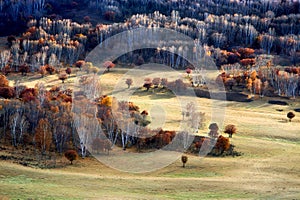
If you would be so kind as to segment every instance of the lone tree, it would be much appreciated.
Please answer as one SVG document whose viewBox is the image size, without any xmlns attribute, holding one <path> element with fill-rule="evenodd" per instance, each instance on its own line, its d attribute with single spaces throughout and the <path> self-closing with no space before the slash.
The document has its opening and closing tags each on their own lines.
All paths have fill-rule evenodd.
<svg viewBox="0 0 300 200">
<path fill-rule="evenodd" d="M 109 72 L 111 68 L 114 68 L 115 66 L 115 64 L 111 61 L 106 61 L 106 63 L 105 61 L 103 65 L 104 67 L 105 69 L 106 67 L 106 71 Z"/>
<path fill-rule="evenodd" d="M 75 66 L 81 70 L 83 69 L 81 68 L 85 65 L 85 61 L 83 60 L 78 60 L 75 64 Z"/>
<path fill-rule="evenodd" d="M 130 78 L 126 79 L 126 82 L 125 82 L 128 86 L 129 89 L 132 84 L 133 84 L 133 80 Z"/>
<path fill-rule="evenodd" d="M 218 133 L 219 128 L 217 124 L 218 123 L 211 123 L 209 127 L 210 131 L 208 134 L 211 138 L 217 138 L 219 134 Z"/>
<path fill-rule="evenodd" d="M 185 164 L 187 163 L 188 159 L 188 157 L 184 155 L 182 155 L 181 160 L 183 164 L 183 168 L 185 168 Z"/>
<path fill-rule="evenodd" d="M 66 151 L 64 155 L 71 163 L 72 166 L 72 162 L 78 158 L 78 155 L 76 151 L 74 150 L 69 150 L 67 151 Z"/>
<path fill-rule="evenodd" d="M 288 116 L 290 123 L 291 121 L 295 116 L 296 115 L 292 112 L 288 112 L 287 114 L 287 118 Z"/>
<path fill-rule="evenodd" d="M 67 74 L 65 73 L 61 73 L 60 75 L 59 73 L 59 78 L 62 82 L 63 84 L 64 82 L 67 78 Z"/>
<path fill-rule="evenodd" d="M 227 133 L 229 136 L 229 138 L 232 138 L 232 135 L 235 134 L 236 134 L 237 130 L 235 125 L 231 124 L 228 124 L 225 128 L 224 134 L 225 133 Z"/>
<path fill-rule="evenodd" d="M 69 66 L 65 71 L 68 75 L 70 78 L 71 72 L 72 74 L 72 70 Z"/>
<path fill-rule="evenodd" d="M 153 83 L 152 85 L 152 80 L 149 78 L 145 78 L 144 81 L 145 81 L 143 87 L 145 87 L 147 90 L 148 92 L 151 87 L 152 87 Z"/>
<path fill-rule="evenodd" d="M 192 72 L 192 71 L 189 67 L 188 69 L 187 67 L 186 72 L 188 76 L 189 77 Z"/>
</svg>

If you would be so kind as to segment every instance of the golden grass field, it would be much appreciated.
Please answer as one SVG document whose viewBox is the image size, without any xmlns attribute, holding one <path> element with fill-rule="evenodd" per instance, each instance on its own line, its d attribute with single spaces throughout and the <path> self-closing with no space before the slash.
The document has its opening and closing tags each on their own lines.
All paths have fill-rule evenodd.
<svg viewBox="0 0 300 200">
<path fill-rule="evenodd" d="M 126 173 L 112 169 L 102 164 L 93 158 L 78 159 L 73 165 L 67 165 L 63 168 L 49 169 L 36 169 L 19 165 L 6 161 L 0 161 L 0 199 L 300 199 L 300 119 L 298 112 L 291 123 L 287 121 L 286 113 L 296 108 L 300 108 L 299 99 L 293 100 L 286 100 L 290 105 L 283 106 L 267 104 L 268 98 L 259 99 L 249 103 L 221 102 L 203 98 L 192 98 L 198 102 L 199 109 L 207 114 L 207 126 L 209 125 L 211 116 L 218 115 L 223 116 L 217 111 L 211 111 L 214 105 L 220 105 L 220 111 L 225 110 L 224 125 L 231 123 L 237 125 L 238 133 L 230 140 L 243 155 L 239 157 L 201 157 L 190 155 L 186 168 L 182 168 L 180 159 L 168 166 L 153 172 L 145 173 Z M 149 110 L 154 126 L 161 126 L 165 129 L 172 130 L 179 130 L 178 122 L 180 122 L 182 117 L 177 98 L 169 94 L 160 94 L 140 90 L 141 85 L 134 82 L 132 87 L 128 89 L 124 82 L 117 83 L 124 75 L 125 69 L 116 68 L 101 76 L 104 93 L 110 93 L 116 84 L 117 86 L 112 94 L 121 98 L 130 90 L 132 94 L 129 99 L 140 106 L 141 110 L 145 109 Z M 61 83 L 57 79 L 56 75 L 44 77 L 45 84 L 50 87 Z M 40 80 L 39 75 L 24 78 L 24 83 L 32 86 Z M 166 73 L 159 72 L 147 76 L 153 78 Z M 66 86 L 72 85 L 74 82 L 73 78 L 66 81 Z M 177 72 L 172 72 L 174 78 L 184 76 Z M 205 129 L 198 132 L 204 136 L 209 131 Z M 66 158 L 60 158 L 58 162 L 67 163 Z M 166 121 L 160 122 L 161 117 L 165 117 Z M 172 79 L 172 74 L 168 75 L 168 80 Z M 275 110 L 282 108 L 282 112 Z M 151 116 L 151 108 L 154 114 Z M 13 79 L 17 77 L 7 77 Z"/>
</svg>

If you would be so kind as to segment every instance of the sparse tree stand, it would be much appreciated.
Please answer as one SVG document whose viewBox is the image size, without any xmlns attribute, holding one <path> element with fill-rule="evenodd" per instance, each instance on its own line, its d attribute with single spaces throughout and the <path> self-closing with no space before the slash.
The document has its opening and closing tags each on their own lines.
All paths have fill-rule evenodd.
<svg viewBox="0 0 300 200">
<path fill-rule="evenodd" d="M 289 118 L 289 122 L 291 122 L 291 121 L 295 116 L 296 115 L 292 112 L 288 112 L 287 114 L 287 118 Z"/>
<path fill-rule="evenodd" d="M 188 157 L 184 155 L 182 155 L 181 160 L 183 164 L 183 168 L 185 168 L 185 164 L 187 163 L 188 159 Z"/>
<path fill-rule="evenodd" d="M 69 150 L 67 151 L 66 151 L 64 155 L 71 163 L 72 166 L 74 160 L 77 160 L 78 156 L 77 152 L 74 150 Z"/>
</svg>

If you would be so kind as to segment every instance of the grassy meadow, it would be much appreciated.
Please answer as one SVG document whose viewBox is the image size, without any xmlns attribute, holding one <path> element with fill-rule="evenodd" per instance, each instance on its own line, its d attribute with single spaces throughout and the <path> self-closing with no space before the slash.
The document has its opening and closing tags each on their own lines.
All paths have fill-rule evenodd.
<svg viewBox="0 0 300 200">
<path fill-rule="evenodd" d="M 218 119 L 224 119 L 223 125 L 220 125 L 220 134 L 223 130 L 224 125 L 231 123 L 236 125 L 238 132 L 231 140 L 237 151 L 242 152 L 242 157 L 201 157 L 189 154 L 186 168 L 183 168 L 180 159 L 166 167 L 153 172 L 145 173 L 127 173 L 112 169 L 91 157 L 74 161 L 74 165 L 69 165 L 67 160 L 62 157 L 57 160 L 58 163 L 64 163 L 64 167 L 49 169 L 40 169 L 22 166 L 9 161 L 0 161 L 0 199 L 300 199 L 300 141 L 299 137 L 300 115 L 296 112 L 296 117 L 289 123 L 286 117 L 286 113 L 300 107 L 299 100 L 286 100 L 290 105 L 284 106 L 268 104 L 269 98 L 257 99 L 249 103 L 237 102 L 223 102 L 202 98 L 189 97 L 197 102 L 199 111 L 206 113 L 206 127 L 199 131 L 199 135 L 207 135 L 209 124 L 216 114 Z M 181 99 L 170 93 L 160 93 L 155 91 L 142 89 L 139 80 L 134 81 L 132 87 L 128 89 L 123 78 L 130 75 L 127 69 L 118 67 L 100 77 L 103 93 L 112 94 L 122 101 L 122 97 L 133 102 L 143 110 L 149 110 L 152 122 L 151 128 L 161 127 L 166 130 L 180 130 L 179 122 L 182 118 L 180 109 Z M 45 85 L 49 88 L 55 85 L 62 85 L 55 75 L 47 76 L 42 80 L 38 74 L 26 77 L 21 81 L 29 86 L 33 86 L 39 81 L 45 81 Z M 185 76 L 184 72 L 163 72 L 149 72 L 147 77 L 153 78 L 158 77 L 162 74 L 170 80 Z M 69 87 L 74 84 L 75 75 L 74 74 L 66 81 L 65 86 Z M 12 75 L 9 79 L 19 78 Z M 0 155 L 6 152 L 0 150 Z M 214 109 L 216 105 L 218 109 Z"/>
</svg>

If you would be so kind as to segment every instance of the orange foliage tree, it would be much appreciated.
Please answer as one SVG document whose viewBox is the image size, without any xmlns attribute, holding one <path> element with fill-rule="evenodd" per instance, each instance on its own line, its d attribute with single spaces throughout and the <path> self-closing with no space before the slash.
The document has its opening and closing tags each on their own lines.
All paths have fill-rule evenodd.
<svg viewBox="0 0 300 200">
<path fill-rule="evenodd" d="M 230 144 L 229 139 L 221 135 L 220 135 L 217 140 L 216 144 L 215 145 L 215 150 L 217 151 L 217 155 L 222 155 L 224 152 L 225 151 L 229 150 L 230 146 Z"/>
<path fill-rule="evenodd" d="M 41 119 L 40 119 L 36 128 L 35 138 L 35 142 L 37 146 L 41 151 L 42 154 L 45 154 L 49 149 L 52 142 L 52 135 L 51 128 L 50 124 L 47 119 L 43 118 Z"/>
<path fill-rule="evenodd" d="M 6 77 L 5 75 L 1 75 L 0 73 L 0 87 L 8 87 L 9 86 L 9 82 Z"/>
<path fill-rule="evenodd" d="M 233 137 L 231 136 L 237 132 L 236 126 L 232 124 L 228 124 L 225 128 L 224 133 L 226 133 L 230 136 L 228 137 L 231 138 Z"/>
</svg>

